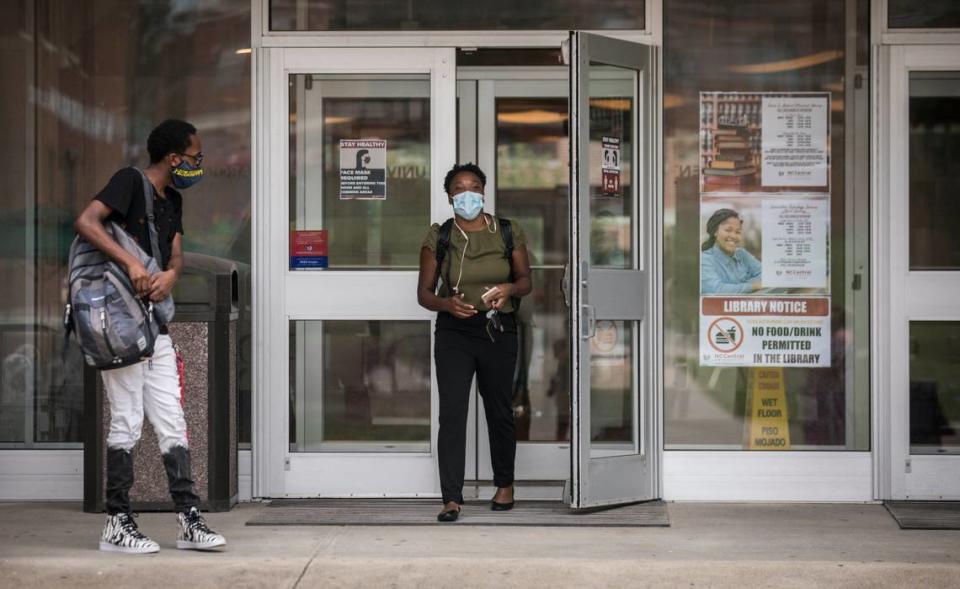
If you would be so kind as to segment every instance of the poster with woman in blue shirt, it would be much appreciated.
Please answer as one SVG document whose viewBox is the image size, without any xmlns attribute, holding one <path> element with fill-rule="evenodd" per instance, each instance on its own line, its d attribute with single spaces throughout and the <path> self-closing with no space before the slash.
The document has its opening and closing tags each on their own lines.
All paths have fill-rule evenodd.
<svg viewBox="0 0 960 589">
<path fill-rule="evenodd" d="M 701 294 L 744 294 L 751 293 L 761 288 L 762 267 L 760 261 L 743 247 L 743 220 L 735 209 L 721 208 L 712 214 L 706 225 L 707 238 L 701 246 L 700 276 Z"/>
</svg>

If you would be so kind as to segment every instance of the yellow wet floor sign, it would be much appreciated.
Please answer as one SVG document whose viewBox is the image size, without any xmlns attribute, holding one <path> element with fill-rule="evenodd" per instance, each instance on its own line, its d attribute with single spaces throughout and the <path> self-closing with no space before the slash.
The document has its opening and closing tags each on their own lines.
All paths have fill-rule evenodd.
<svg viewBox="0 0 960 589">
<path fill-rule="evenodd" d="M 752 368 L 749 409 L 749 437 L 748 448 L 759 450 L 790 450 L 790 439 L 783 373 L 783 368 Z"/>
</svg>

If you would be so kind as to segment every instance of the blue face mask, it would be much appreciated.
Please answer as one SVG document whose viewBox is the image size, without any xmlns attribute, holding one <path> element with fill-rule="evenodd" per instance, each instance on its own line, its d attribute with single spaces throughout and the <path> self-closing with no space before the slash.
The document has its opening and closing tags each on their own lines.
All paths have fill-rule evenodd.
<svg viewBox="0 0 960 589">
<path fill-rule="evenodd" d="M 466 191 L 453 196 L 453 202 L 454 212 L 459 216 L 467 220 L 473 220 L 479 215 L 483 208 L 483 195 L 475 192 Z"/>
<path fill-rule="evenodd" d="M 174 187 L 178 189 L 185 189 L 190 187 L 199 182 L 203 176 L 203 169 L 199 166 L 191 166 L 185 158 L 179 166 L 175 167 L 171 172 L 172 180 Z"/>
</svg>

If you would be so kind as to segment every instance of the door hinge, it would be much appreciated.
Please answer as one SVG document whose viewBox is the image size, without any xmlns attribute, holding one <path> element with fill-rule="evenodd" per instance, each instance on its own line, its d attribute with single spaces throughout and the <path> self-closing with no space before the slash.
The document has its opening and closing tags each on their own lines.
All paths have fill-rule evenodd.
<svg viewBox="0 0 960 589">
<path fill-rule="evenodd" d="M 912 472 L 911 460 L 912 459 L 908 458 L 905 461 L 905 473 L 909 474 L 910 473 Z"/>
<path fill-rule="evenodd" d="M 854 273 L 851 288 L 856 291 L 862 289 L 862 275 L 859 273 Z"/>
<path fill-rule="evenodd" d="M 290 459 L 291 458 L 287 457 L 284 460 L 284 470 L 286 471 L 290 471 L 291 469 L 291 464 Z"/>
</svg>

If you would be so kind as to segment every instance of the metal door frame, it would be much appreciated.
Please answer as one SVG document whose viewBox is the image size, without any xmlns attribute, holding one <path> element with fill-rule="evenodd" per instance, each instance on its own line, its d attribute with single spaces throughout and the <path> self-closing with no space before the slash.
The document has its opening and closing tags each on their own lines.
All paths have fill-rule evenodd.
<svg viewBox="0 0 960 589">
<path fill-rule="evenodd" d="M 430 74 L 431 94 L 431 222 L 444 219 L 448 205 L 442 189 L 443 175 L 454 164 L 456 135 L 455 56 L 453 48 L 355 49 L 273 48 L 260 50 L 255 72 L 258 83 L 254 139 L 259 164 L 254 169 L 253 237 L 254 249 L 254 351 L 255 381 L 253 443 L 253 495 L 259 497 L 328 496 L 439 496 L 436 468 L 437 397 L 435 376 L 431 376 L 431 451 L 424 453 L 291 453 L 289 446 L 289 320 L 409 320 L 432 321 L 433 315 L 416 304 L 417 271 L 374 271 L 292 272 L 288 268 L 289 192 L 289 74 L 303 73 L 388 74 Z M 410 297 L 384 302 L 383 292 L 410 292 Z M 314 288 L 322 281 L 324 289 Z"/>
<path fill-rule="evenodd" d="M 875 331 L 871 343 L 877 404 L 874 421 L 876 466 L 879 474 L 879 499 L 960 499 L 960 455 L 926 455 L 910 453 L 909 396 L 909 330 L 911 321 L 960 321 L 960 314 L 954 302 L 960 298 L 960 272 L 938 271 L 911 271 L 909 266 L 909 75 L 911 71 L 960 70 L 960 45 L 901 45 L 880 47 L 878 103 L 879 136 L 876 141 L 875 194 L 871 215 L 872 234 L 873 300 L 872 322 Z"/>
<path fill-rule="evenodd" d="M 662 413 L 659 390 L 662 361 L 660 250 L 662 241 L 660 151 L 661 141 L 660 116 L 661 93 L 657 48 L 583 32 L 572 32 L 567 52 L 571 70 L 571 189 L 575 195 L 571 203 L 570 297 L 572 344 L 571 354 L 572 410 L 570 504 L 574 509 L 657 498 L 661 494 L 659 473 L 662 454 Z M 632 271 L 589 269 L 590 194 L 589 173 L 589 67 L 593 61 L 637 71 L 637 82 L 634 127 L 634 187 L 635 203 Z M 632 340 L 635 376 L 635 454 L 604 456 L 592 453 L 590 438 L 590 365 L 588 328 L 597 315 L 590 315 L 591 308 L 602 315 L 608 309 L 617 309 L 609 318 L 633 320 L 635 336 Z M 643 272 L 641 289 L 645 296 L 640 309 L 633 305 L 623 305 L 623 298 L 602 295 L 611 282 L 634 284 L 638 272 Z M 591 274 L 608 282 L 602 287 L 593 286 L 593 300 L 589 292 Z"/>
</svg>

